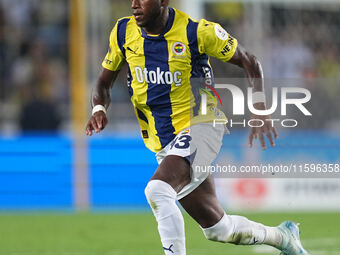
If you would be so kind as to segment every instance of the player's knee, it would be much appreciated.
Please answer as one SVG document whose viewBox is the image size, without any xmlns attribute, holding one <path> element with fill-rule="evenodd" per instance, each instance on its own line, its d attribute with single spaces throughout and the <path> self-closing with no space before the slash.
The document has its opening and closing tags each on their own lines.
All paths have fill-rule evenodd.
<svg viewBox="0 0 340 255">
<path fill-rule="evenodd" d="M 177 194 L 175 190 L 167 183 L 163 181 L 159 180 L 151 180 L 148 184 L 145 189 L 145 194 L 148 202 L 154 211 L 155 210 L 156 210 L 158 206 L 161 202 L 172 200 L 175 201 L 177 196 Z"/>
<path fill-rule="evenodd" d="M 204 228 L 202 229 L 205 236 L 208 240 L 219 242 L 223 242 L 224 243 L 229 242 L 230 238 L 232 234 L 233 228 L 232 222 L 229 216 L 225 215 L 224 215 L 220 221 L 213 226 L 208 228 Z"/>
</svg>

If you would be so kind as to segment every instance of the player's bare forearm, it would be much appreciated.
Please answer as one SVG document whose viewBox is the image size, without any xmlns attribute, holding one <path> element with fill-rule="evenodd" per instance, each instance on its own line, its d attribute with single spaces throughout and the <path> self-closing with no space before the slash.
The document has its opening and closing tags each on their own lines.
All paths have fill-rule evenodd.
<svg viewBox="0 0 340 255">
<path fill-rule="evenodd" d="M 111 101 L 110 96 L 110 92 L 114 83 L 115 79 L 117 78 L 118 72 L 114 72 L 106 69 L 103 70 L 99 77 L 96 85 L 93 91 L 91 99 L 91 103 L 92 107 L 98 106 L 99 105 L 105 108 L 95 112 L 91 117 L 87 124 L 86 129 L 86 133 L 89 137 L 92 135 L 94 130 L 97 133 L 104 129 L 108 122 L 106 115 L 105 109 L 109 107 Z"/>
<path fill-rule="evenodd" d="M 238 46 L 234 55 L 229 62 L 236 65 L 240 67 L 244 70 L 249 83 L 253 88 L 254 92 L 260 92 L 264 91 L 263 72 L 262 65 L 254 55 L 245 50 L 243 46 L 239 45 Z"/>
<path fill-rule="evenodd" d="M 248 52 L 240 45 L 239 45 L 233 57 L 229 62 L 238 66 L 244 69 L 247 78 L 250 85 L 253 89 L 253 92 L 264 92 L 264 83 L 263 70 L 261 64 L 256 57 Z M 249 141 L 249 146 L 252 147 L 254 138 L 259 138 L 262 148 L 266 150 L 266 145 L 264 135 L 268 138 L 269 142 L 272 147 L 275 146 L 273 136 L 275 139 L 279 137 L 276 130 L 271 124 L 271 122 L 265 121 L 271 117 L 267 115 L 257 115 L 253 114 L 251 118 L 257 122 L 254 126 L 250 128 Z M 258 110 L 266 110 L 265 102 L 258 102 L 254 104 L 254 108 Z M 260 124 L 263 123 L 263 126 Z"/>
<path fill-rule="evenodd" d="M 103 70 L 99 77 L 96 85 L 92 93 L 91 104 L 93 108 L 96 105 L 101 105 L 105 106 L 106 110 L 109 106 L 111 101 L 110 93 L 115 80 L 118 74 L 118 72 L 114 72 L 107 69 L 103 69 Z"/>
</svg>

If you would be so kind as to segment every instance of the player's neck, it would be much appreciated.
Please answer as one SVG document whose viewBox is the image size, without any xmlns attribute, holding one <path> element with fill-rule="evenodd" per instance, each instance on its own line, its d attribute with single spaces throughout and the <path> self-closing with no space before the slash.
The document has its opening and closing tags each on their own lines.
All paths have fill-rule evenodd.
<svg viewBox="0 0 340 255">
<path fill-rule="evenodd" d="M 147 27 L 143 27 L 144 31 L 149 35 L 157 35 L 161 34 L 164 30 L 166 26 L 169 19 L 169 10 L 167 7 L 160 15 L 157 19 L 153 20 L 155 21 Z"/>
</svg>

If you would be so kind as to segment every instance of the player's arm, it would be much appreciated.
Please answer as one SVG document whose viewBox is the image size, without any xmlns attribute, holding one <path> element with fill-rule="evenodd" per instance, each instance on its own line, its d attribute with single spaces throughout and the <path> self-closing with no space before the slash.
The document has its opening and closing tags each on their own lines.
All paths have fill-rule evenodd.
<svg viewBox="0 0 340 255">
<path fill-rule="evenodd" d="M 253 55 L 248 52 L 241 46 L 239 44 L 236 38 L 234 38 L 218 24 L 204 20 L 199 21 L 198 30 L 198 38 L 199 52 L 219 59 L 224 62 L 229 62 L 238 66 L 244 69 L 249 82 L 253 88 L 253 92 L 258 94 L 260 98 L 265 96 L 260 93 L 264 93 L 263 71 L 260 62 Z M 273 135 L 276 139 L 277 135 L 276 130 L 271 126 L 271 122 L 264 120 L 271 118 L 268 116 L 261 116 L 253 115 L 252 119 L 261 119 L 265 124 L 262 128 L 251 128 L 249 138 L 249 145 L 252 146 L 254 138 L 259 138 L 263 149 L 267 148 L 264 138 L 264 134 L 267 136 L 272 147 L 274 144 Z M 265 103 L 258 103 L 253 106 L 258 110 L 265 110 Z"/>
<path fill-rule="evenodd" d="M 104 129 L 108 122 L 106 114 L 106 109 L 110 106 L 111 98 L 110 94 L 111 90 L 119 72 L 120 71 L 112 71 L 104 68 L 100 75 L 97 82 L 92 94 L 91 101 L 92 108 L 94 111 L 86 126 L 86 135 L 91 136 L 94 130 L 97 133 Z"/>
<path fill-rule="evenodd" d="M 263 72 L 261 63 L 258 60 L 255 56 L 246 51 L 244 47 L 239 44 L 234 54 L 230 60 L 228 62 L 238 66 L 244 70 L 249 83 L 253 88 L 253 92 L 264 92 Z M 261 107 L 257 109 L 261 109 L 264 107 L 264 103 L 259 103 L 258 107 Z"/>
<path fill-rule="evenodd" d="M 247 78 L 250 85 L 253 89 L 253 93 L 264 93 L 264 81 L 263 72 L 261 64 L 256 57 L 248 52 L 239 44 L 234 54 L 229 62 L 238 66 L 242 68 L 245 72 Z M 261 119 L 264 123 L 263 127 L 250 127 L 249 142 L 250 147 L 252 147 L 254 138 L 259 138 L 262 148 L 266 150 L 266 145 L 264 137 L 264 133 L 268 139 L 271 146 L 275 146 L 273 137 L 277 138 L 278 136 L 276 130 L 273 126 L 271 122 L 265 120 L 271 117 L 267 115 L 263 116 L 253 114 L 251 119 Z M 259 102 L 254 104 L 254 108 L 258 110 L 266 110 L 265 102 Z M 255 124 L 255 126 L 260 126 L 261 122 L 259 125 Z"/>
<path fill-rule="evenodd" d="M 106 115 L 106 110 L 109 106 L 111 100 L 110 97 L 110 93 L 113 85 L 121 68 L 125 61 L 124 55 L 122 51 L 122 44 L 120 39 L 119 41 L 118 30 L 119 30 L 118 21 L 111 32 L 110 37 L 110 42 L 108 51 L 102 63 L 103 69 L 98 79 L 95 87 L 93 91 L 91 100 L 92 110 L 92 115 L 86 126 L 86 134 L 90 136 L 92 135 L 94 130 L 97 133 L 104 129 L 108 122 Z"/>
</svg>

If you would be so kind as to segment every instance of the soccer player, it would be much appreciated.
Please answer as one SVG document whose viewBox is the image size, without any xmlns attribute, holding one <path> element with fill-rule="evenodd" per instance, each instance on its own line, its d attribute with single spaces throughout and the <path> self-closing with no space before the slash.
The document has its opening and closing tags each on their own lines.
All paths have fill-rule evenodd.
<svg viewBox="0 0 340 255">
<path fill-rule="evenodd" d="M 210 173 L 197 171 L 196 166 L 206 166 L 211 164 L 219 152 L 226 129 L 224 125 L 212 125 L 214 119 L 225 119 L 224 114 L 216 108 L 216 100 L 206 97 L 208 107 L 203 111 L 203 101 L 201 94 L 214 89 L 210 86 L 213 78 L 208 55 L 243 68 L 253 90 L 254 107 L 259 110 L 265 110 L 262 67 L 258 60 L 244 49 L 239 43 L 218 24 L 204 20 L 197 22 L 184 13 L 168 6 L 170 0 L 132 0 L 133 16 L 120 19 L 111 32 L 109 50 L 102 64 L 104 68 L 95 87 L 92 99 L 92 115 L 86 127 L 86 134 L 90 136 L 103 130 L 107 124 L 106 110 L 110 103 L 110 91 L 119 71 L 125 62 L 128 66 L 128 88 L 146 147 L 155 152 L 159 165 L 153 176 L 147 185 L 145 193 L 158 224 L 158 228 L 165 255 L 186 255 L 184 225 L 182 213 L 176 204 L 177 200 L 192 218 L 197 221 L 207 239 L 220 242 L 242 245 L 266 244 L 277 248 L 285 255 L 309 254 L 300 243 L 298 226 L 288 220 L 277 227 L 270 227 L 251 221 L 244 217 L 226 214 L 217 200 L 213 179 Z M 266 148 L 264 136 L 268 138 L 270 145 L 274 147 L 274 140 L 277 136 L 275 129 L 266 121 L 263 128 L 251 128 L 249 143 L 252 147 L 254 138 L 259 138 L 262 148 Z M 258 119 L 265 119 L 269 116 L 254 116 Z"/>
</svg>

